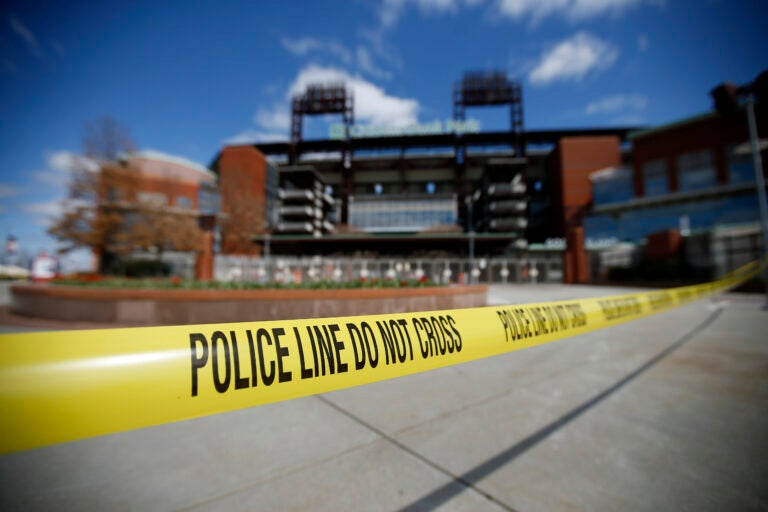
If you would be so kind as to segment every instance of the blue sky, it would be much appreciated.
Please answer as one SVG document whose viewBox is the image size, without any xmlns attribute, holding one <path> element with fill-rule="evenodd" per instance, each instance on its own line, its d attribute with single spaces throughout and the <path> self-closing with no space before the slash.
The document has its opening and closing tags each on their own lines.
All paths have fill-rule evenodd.
<svg viewBox="0 0 768 512">
<path fill-rule="evenodd" d="M 127 127 L 139 148 L 160 151 L 207 165 L 226 142 L 269 141 L 289 138 L 289 96 L 313 81 L 345 80 L 355 91 L 356 122 L 389 127 L 451 117 L 451 85 L 467 70 L 501 69 L 523 82 L 525 128 L 598 127 L 612 125 L 656 125 L 710 110 L 709 90 L 721 81 L 748 82 L 768 66 L 768 41 L 764 29 L 768 14 L 767 2 L 640 0 L 350 0 L 344 1 L 206 2 L 69 2 L 46 6 L 44 2 L 3 3 L 0 21 L 0 236 L 16 235 L 25 251 L 55 250 L 55 243 L 45 235 L 46 224 L 61 208 L 59 201 L 66 196 L 67 168 L 80 147 L 85 123 L 107 114 Z M 467 114 L 481 122 L 483 130 L 506 129 L 507 113 L 504 109 L 471 109 Z M 328 120 L 319 118 L 305 124 L 305 138 L 326 137 Z"/>
</svg>

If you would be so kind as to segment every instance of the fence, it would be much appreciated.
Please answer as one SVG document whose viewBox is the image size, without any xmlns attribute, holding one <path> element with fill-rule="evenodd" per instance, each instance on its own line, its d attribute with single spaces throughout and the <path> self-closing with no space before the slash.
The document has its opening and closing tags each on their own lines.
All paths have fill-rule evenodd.
<svg viewBox="0 0 768 512">
<path fill-rule="evenodd" d="M 214 278 L 221 281 L 251 281 L 264 282 L 271 281 L 299 283 L 309 281 L 347 281 L 361 279 L 391 279 L 395 280 L 427 278 L 441 284 L 460 283 L 562 282 L 563 276 L 562 256 L 558 253 L 521 257 L 477 258 L 472 272 L 468 258 L 440 258 L 436 259 L 416 258 L 352 258 L 314 257 L 302 258 L 274 256 L 268 259 L 242 256 L 217 255 L 215 259 Z"/>
</svg>

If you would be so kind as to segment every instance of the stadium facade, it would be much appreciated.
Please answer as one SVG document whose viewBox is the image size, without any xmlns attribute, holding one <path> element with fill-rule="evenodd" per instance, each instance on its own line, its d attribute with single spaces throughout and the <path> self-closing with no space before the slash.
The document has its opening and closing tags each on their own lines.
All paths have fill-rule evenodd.
<svg viewBox="0 0 768 512">
<path fill-rule="evenodd" d="M 219 175 L 223 214 L 245 199 L 259 215 L 249 220 L 250 253 L 297 257 L 446 258 L 510 258 L 524 261 L 532 252 L 557 248 L 562 258 L 565 282 L 587 282 L 587 258 L 584 252 L 585 238 L 640 241 L 655 232 L 680 227 L 681 218 L 700 230 L 712 230 L 732 217 L 741 223 L 757 223 L 754 176 L 750 176 L 744 144 L 748 140 L 743 108 L 727 113 L 713 113 L 649 130 L 628 127 L 539 130 L 524 129 L 522 86 L 501 72 L 469 73 L 453 86 L 453 117 L 448 121 L 393 128 L 354 125 L 354 95 L 342 84 L 314 84 L 292 99 L 291 134 L 287 141 L 225 146 L 209 167 Z M 468 108 L 489 107 L 509 109 L 509 130 L 481 132 L 477 123 L 467 117 Z M 301 134 L 305 116 L 340 116 L 325 139 L 305 140 Z M 765 105 L 757 104 L 758 131 L 768 130 Z M 226 183 L 246 184 L 227 188 Z"/>
<path fill-rule="evenodd" d="M 262 229 L 253 232 L 258 253 L 264 251 L 268 243 L 272 254 L 301 255 L 462 255 L 493 256 L 525 253 L 534 244 L 565 237 L 569 229 L 580 227 L 591 201 L 589 173 L 627 161 L 626 140 L 633 127 L 549 130 L 524 130 L 521 86 L 502 73 L 469 73 L 453 87 L 453 120 L 400 128 L 357 127 L 354 123 L 354 97 L 342 84 L 314 85 L 292 99 L 291 139 L 284 142 L 224 147 L 210 167 L 222 177 L 236 173 L 278 174 L 281 187 L 272 193 L 278 204 L 274 216 L 265 211 Z M 491 106 L 508 109 L 510 123 L 508 131 L 483 132 L 466 114 L 469 108 Z M 331 127 L 327 140 L 304 140 L 301 135 L 304 116 L 338 114 L 342 122 Z M 258 189 L 254 202 L 270 201 L 267 189 Z M 303 185 L 288 176 L 304 175 Z"/>
</svg>

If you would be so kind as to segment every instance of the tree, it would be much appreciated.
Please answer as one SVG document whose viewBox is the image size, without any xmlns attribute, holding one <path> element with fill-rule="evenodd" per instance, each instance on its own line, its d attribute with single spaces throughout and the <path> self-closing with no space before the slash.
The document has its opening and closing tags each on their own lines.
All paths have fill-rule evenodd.
<svg viewBox="0 0 768 512">
<path fill-rule="evenodd" d="M 68 197 L 63 214 L 49 229 L 50 234 L 65 244 L 61 251 L 65 252 L 80 247 L 91 248 L 99 259 L 99 272 L 114 271 L 119 260 L 137 249 L 156 249 L 159 259 L 166 250 L 190 251 L 202 248 L 202 235 L 197 226 L 196 217 L 191 212 L 168 208 L 165 203 L 155 204 L 142 200 L 142 181 L 141 170 L 132 164 L 130 158 L 121 159 L 123 155 L 128 156 L 135 146 L 125 130 L 110 117 L 104 117 L 86 125 L 83 142 L 85 156 L 77 157 L 71 171 Z"/>
<path fill-rule="evenodd" d="M 110 116 L 103 116 L 95 120 L 88 122 L 85 126 L 82 142 L 85 156 L 102 161 L 115 162 L 123 154 L 133 152 L 136 148 L 135 144 L 128 131 Z"/>
<path fill-rule="evenodd" d="M 253 177 L 238 175 L 221 182 L 222 214 L 220 220 L 222 239 L 221 244 L 224 252 L 230 254 L 258 254 L 259 248 L 253 241 L 253 237 L 265 233 L 265 206 L 263 201 L 254 201 L 251 195 L 245 192 L 254 187 Z"/>
<path fill-rule="evenodd" d="M 167 250 L 186 251 L 197 251 L 202 249 L 203 239 L 203 234 L 198 226 L 196 217 L 185 212 L 172 212 L 159 205 L 143 204 L 137 204 L 135 209 L 128 214 L 130 225 L 127 232 L 128 241 L 135 248 L 156 251 L 158 261 L 162 258 L 163 252 Z"/>
<path fill-rule="evenodd" d="M 115 258 L 130 251 L 130 242 L 122 229 L 124 213 L 116 195 L 130 195 L 136 184 L 134 177 L 129 174 L 119 172 L 117 161 L 118 155 L 134 151 L 135 145 L 125 129 L 110 117 L 105 116 L 86 124 L 82 140 L 84 155 L 73 158 L 70 170 L 70 182 L 62 216 L 53 223 L 47 232 L 65 245 L 59 251 L 67 252 L 77 248 L 91 248 L 99 259 L 99 270 L 104 271 Z"/>
</svg>

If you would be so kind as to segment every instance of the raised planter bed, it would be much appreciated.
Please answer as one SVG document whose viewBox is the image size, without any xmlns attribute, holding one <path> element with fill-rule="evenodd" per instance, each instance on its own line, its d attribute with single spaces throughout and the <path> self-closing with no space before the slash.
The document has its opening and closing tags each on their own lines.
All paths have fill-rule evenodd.
<svg viewBox="0 0 768 512">
<path fill-rule="evenodd" d="M 13 285 L 10 309 L 16 314 L 53 320 L 140 325 L 173 325 L 348 316 L 477 307 L 486 305 L 487 285 L 414 288 L 377 288 L 312 290 L 298 289 L 224 290 L 167 289 L 115 289 L 39 284 Z"/>
</svg>

